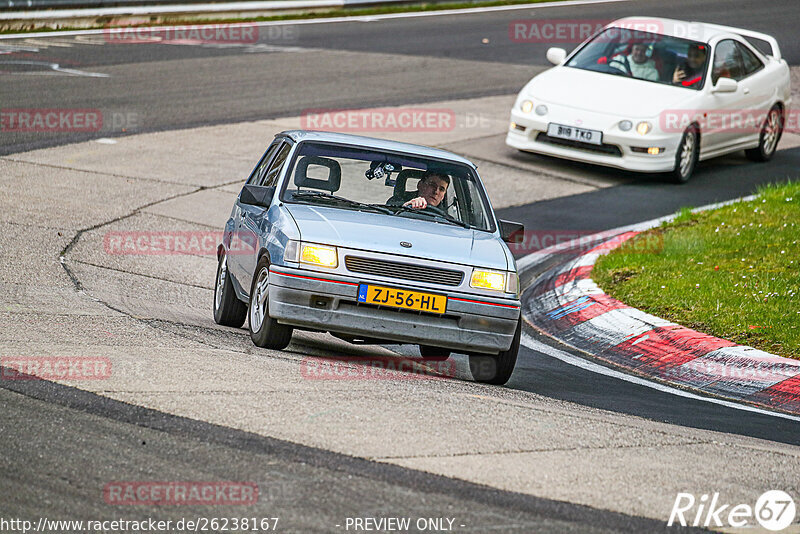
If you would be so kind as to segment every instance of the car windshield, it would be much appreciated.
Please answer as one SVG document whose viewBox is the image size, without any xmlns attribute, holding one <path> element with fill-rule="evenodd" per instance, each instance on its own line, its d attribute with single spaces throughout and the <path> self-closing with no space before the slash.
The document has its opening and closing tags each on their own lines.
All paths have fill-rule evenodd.
<svg viewBox="0 0 800 534">
<path fill-rule="evenodd" d="M 709 46 L 705 43 L 653 33 L 611 27 L 604 30 L 587 43 L 567 62 L 565 66 L 609 74 L 634 78 L 646 81 L 698 90 L 703 86 L 708 63 Z"/>
<path fill-rule="evenodd" d="M 393 217 L 404 217 L 493 232 L 495 227 L 482 186 L 472 168 L 460 163 L 429 159 L 403 153 L 388 152 L 346 145 L 316 142 L 302 142 L 295 156 L 281 197 L 284 202 L 309 204 L 349 210 L 374 212 Z M 420 201 L 412 202 L 420 197 L 424 198 L 426 207 L 419 207 Z"/>
</svg>

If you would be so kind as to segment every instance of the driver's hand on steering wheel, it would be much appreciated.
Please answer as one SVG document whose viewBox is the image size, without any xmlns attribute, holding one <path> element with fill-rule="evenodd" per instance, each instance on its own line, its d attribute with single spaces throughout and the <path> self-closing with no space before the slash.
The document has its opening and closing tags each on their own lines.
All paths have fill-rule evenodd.
<svg viewBox="0 0 800 534">
<path fill-rule="evenodd" d="M 428 203 L 424 197 L 418 196 L 408 201 L 403 204 L 404 207 L 409 207 L 415 209 L 423 209 L 427 207 Z"/>
</svg>

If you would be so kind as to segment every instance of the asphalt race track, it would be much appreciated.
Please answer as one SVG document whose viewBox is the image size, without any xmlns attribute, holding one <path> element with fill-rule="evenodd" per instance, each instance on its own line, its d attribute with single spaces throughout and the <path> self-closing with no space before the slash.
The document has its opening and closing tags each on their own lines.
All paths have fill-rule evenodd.
<svg viewBox="0 0 800 534">
<path fill-rule="evenodd" d="M 260 32 L 260 42 L 229 45 L 107 43 L 104 34 L 0 39 L 0 108 L 100 109 L 105 123 L 99 131 L 58 133 L 0 131 L 0 354 L 4 356 L 92 355 L 113 361 L 113 379 L 75 384 L 0 379 L 0 445 L 5 461 L 0 469 L 0 518 L 71 519 L 222 517 L 280 517 L 277 532 L 338 532 L 354 517 L 453 518 L 456 532 L 651 532 L 664 530 L 676 492 L 720 493 L 727 503 L 754 502 L 765 490 L 780 489 L 799 497 L 800 421 L 687 398 L 584 370 L 522 346 L 514 376 L 504 389 L 471 383 L 463 356 L 454 357 L 457 379 L 329 381 L 304 380 L 297 370 L 306 357 L 412 356 L 415 348 L 352 346 L 330 336 L 300 333 L 284 353 L 255 349 L 245 331 L 216 326 L 210 312 L 214 257 L 115 257 L 102 249 L 105 231 L 174 229 L 219 230 L 243 179 L 274 132 L 296 124 L 305 109 L 399 106 L 450 107 L 464 122 L 454 132 L 419 135 L 419 143 L 443 146 L 477 161 L 500 217 L 525 222 L 526 228 L 568 233 L 609 229 L 752 193 L 761 184 L 800 177 L 800 136 L 785 136 L 773 161 L 757 166 L 738 154 L 702 163 L 687 186 L 673 186 L 657 178 L 515 153 L 501 142 L 515 92 L 544 65 L 545 44 L 520 44 L 509 40 L 508 23 L 527 18 L 606 20 L 629 15 L 658 16 L 739 25 L 775 35 L 792 70 L 795 102 L 799 94 L 800 41 L 795 37 L 800 4 L 792 0 L 766 2 L 713 0 L 635 1 L 531 8 L 458 15 L 408 17 L 274 26 Z M 113 506 L 103 499 L 103 488 L 112 481 L 253 481 L 259 487 L 259 502 L 248 506 Z M 525 333 L 542 343 L 568 350 L 530 330 Z"/>
</svg>

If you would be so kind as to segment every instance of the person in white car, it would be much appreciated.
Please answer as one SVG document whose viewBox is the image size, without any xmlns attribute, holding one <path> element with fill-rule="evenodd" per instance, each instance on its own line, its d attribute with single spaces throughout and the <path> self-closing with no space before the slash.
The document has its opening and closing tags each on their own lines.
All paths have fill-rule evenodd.
<svg viewBox="0 0 800 534">
<path fill-rule="evenodd" d="M 656 67 L 655 61 L 647 56 L 648 44 L 643 43 L 633 44 L 631 52 L 628 56 L 631 72 L 633 77 L 652 81 L 659 81 L 659 73 Z"/>
<path fill-rule="evenodd" d="M 659 73 L 656 67 L 655 61 L 647 56 L 647 52 L 650 46 L 646 43 L 639 43 L 632 45 L 631 53 L 626 56 L 621 54 L 613 58 L 617 60 L 615 63 L 626 66 L 629 70 L 632 77 L 651 81 L 659 81 L 660 77 Z"/>
</svg>

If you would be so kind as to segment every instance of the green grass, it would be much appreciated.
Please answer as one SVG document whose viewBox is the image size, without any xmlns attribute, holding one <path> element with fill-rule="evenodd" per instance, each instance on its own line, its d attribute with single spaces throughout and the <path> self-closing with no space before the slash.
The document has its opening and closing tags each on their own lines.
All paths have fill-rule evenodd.
<svg viewBox="0 0 800 534">
<path fill-rule="evenodd" d="M 5 34 L 40 32 L 56 32 L 72 30 L 99 29 L 117 27 L 153 26 L 183 24 L 195 24 L 199 25 L 250 22 L 278 21 L 351 16 L 363 16 L 398 13 L 435 11 L 444 10 L 542 3 L 556 2 L 561 0 L 478 0 L 473 2 L 467 1 L 440 3 L 412 3 L 400 5 L 391 5 L 361 8 L 343 8 L 269 16 L 262 16 L 256 17 L 244 15 L 240 17 L 224 18 L 199 19 L 190 15 L 158 15 L 158 20 L 139 24 L 115 24 L 111 25 L 107 22 L 120 17 L 98 17 L 99 24 L 92 26 L 71 27 L 67 25 L 54 28 L 1 29 L 0 35 Z"/>
<path fill-rule="evenodd" d="M 607 293 L 634 307 L 700 331 L 787 357 L 800 359 L 800 182 L 762 187 L 756 200 L 737 203 L 711 211 L 693 214 L 689 208 L 681 210 L 675 220 L 638 236 L 629 244 L 599 259 L 591 276 Z"/>
</svg>

